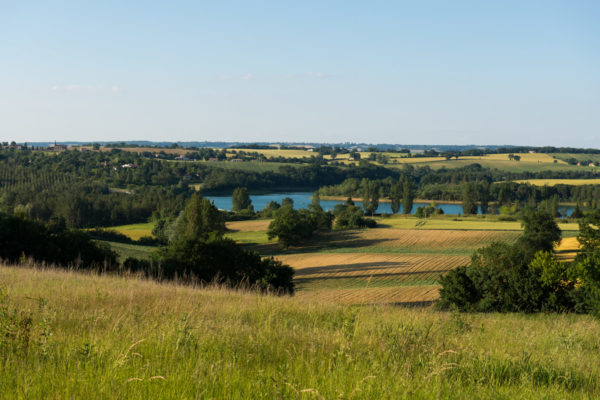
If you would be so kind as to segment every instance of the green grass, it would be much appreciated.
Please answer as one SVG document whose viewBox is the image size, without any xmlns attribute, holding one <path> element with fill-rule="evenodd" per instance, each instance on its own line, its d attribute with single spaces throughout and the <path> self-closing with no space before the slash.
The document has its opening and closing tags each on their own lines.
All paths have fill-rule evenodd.
<svg viewBox="0 0 600 400">
<path fill-rule="evenodd" d="M 430 309 L 406 309 L 389 306 L 343 306 L 324 301 L 311 301 L 297 297 L 274 297 L 214 288 L 200 289 L 169 284 L 159 284 L 134 278 L 102 277 L 59 271 L 0 267 L 0 281 L 5 293 L 0 300 L 0 391 L 3 399 L 194 399 L 198 398 L 383 399 L 479 398 L 530 399 L 597 398 L 600 394 L 600 323 L 589 316 L 542 314 L 535 315 L 499 314 L 468 315 L 436 312 Z"/>
<path fill-rule="evenodd" d="M 149 223 L 144 223 L 125 225 L 106 227 L 106 229 L 110 229 L 116 231 L 129 237 L 134 240 L 138 240 L 142 237 L 147 236 L 152 236 L 152 230 L 154 227 L 154 222 L 147 222 Z"/>
<path fill-rule="evenodd" d="M 238 232 L 226 232 L 225 236 L 237 242 L 242 244 L 255 245 L 262 245 L 273 242 L 277 239 L 269 240 L 266 231 L 240 231 Z"/>
<path fill-rule="evenodd" d="M 150 252 L 154 250 L 156 247 L 121 243 L 116 242 L 102 241 L 97 242 L 106 243 L 118 254 L 120 262 L 130 257 L 149 260 L 150 258 Z"/>
</svg>

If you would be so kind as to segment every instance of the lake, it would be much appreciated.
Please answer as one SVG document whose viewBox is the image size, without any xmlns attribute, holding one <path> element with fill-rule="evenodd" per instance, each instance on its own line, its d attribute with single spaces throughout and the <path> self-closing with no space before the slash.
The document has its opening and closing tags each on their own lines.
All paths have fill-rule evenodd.
<svg viewBox="0 0 600 400">
<path fill-rule="evenodd" d="M 289 197 L 294 201 L 294 208 L 305 208 L 312 203 L 311 197 L 313 192 L 288 192 L 284 193 L 275 193 L 250 196 L 255 211 L 262 211 L 268 202 L 275 201 L 280 204 L 284 198 Z M 232 209 L 232 201 L 231 196 L 206 196 L 206 198 L 214 202 L 216 207 L 228 211 Z M 458 204 L 438 204 L 437 207 L 442 209 L 445 214 L 455 215 L 462 214 L 462 206 Z M 320 200 L 321 207 L 325 210 L 332 210 L 336 204 L 345 203 L 341 200 Z M 392 213 L 391 207 L 391 203 L 387 202 L 380 202 L 377 213 Z M 565 213 L 569 214 L 573 211 L 573 207 L 560 207 L 561 215 Z M 426 206 L 430 203 L 415 203 L 410 213 L 414 214 L 419 206 Z M 354 202 L 358 205 L 362 206 L 362 202 Z"/>
</svg>

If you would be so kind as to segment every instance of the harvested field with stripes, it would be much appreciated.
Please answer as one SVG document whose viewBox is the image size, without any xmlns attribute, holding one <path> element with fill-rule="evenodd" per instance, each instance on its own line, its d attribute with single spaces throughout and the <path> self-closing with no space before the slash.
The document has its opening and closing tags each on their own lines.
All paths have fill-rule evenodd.
<svg viewBox="0 0 600 400">
<path fill-rule="evenodd" d="M 296 271 L 297 295 L 303 297 L 312 297 L 322 300 L 331 300 L 351 304 L 393 304 L 416 305 L 428 304 L 438 298 L 438 280 L 441 275 L 458 266 L 467 264 L 473 251 L 494 241 L 514 242 L 520 233 L 513 231 L 491 231 L 419 230 L 384 228 L 366 230 L 340 231 L 320 235 L 315 244 L 277 254 L 276 258 L 293 267 Z"/>
<path fill-rule="evenodd" d="M 265 256 L 273 256 L 296 270 L 297 297 L 352 304 L 398 304 L 415 306 L 429 304 L 438 298 L 438 280 L 440 276 L 459 266 L 468 264 L 471 254 L 477 249 L 496 241 L 514 243 L 523 231 L 520 222 L 509 222 L 478 218 L 450 219 L 444 218 L 421 220 L 411 217 L 378 218 L 379 227 L 373 229 L 334 231 L 318 234 L 311 240 L 301 246 L 284 250 L 275 241 L 267 238 L 267 231 L 270 220 L 227 221 L 227 236 Z M 568 261 L 574 259 L 578 244 L 575 237 L 577 224 L 560 224 L 565 237 L 556 251 L 561 260 Z M 144 227 L 148 233 L 152 226 L 132 225 L 120 227 L 120 231 L 129 235 Z"/>
</svg>

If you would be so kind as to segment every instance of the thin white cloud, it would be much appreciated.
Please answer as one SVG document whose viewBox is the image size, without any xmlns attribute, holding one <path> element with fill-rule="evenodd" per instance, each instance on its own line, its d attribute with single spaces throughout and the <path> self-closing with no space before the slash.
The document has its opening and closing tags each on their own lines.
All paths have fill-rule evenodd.
<svg viewBox="0 0 600 400">
<path fill-rule="evenodd" d="M 306 75 L 308 75 L 308 77 L 318 79 L 325 79 L 333 77 L 333 75 L 328 74 L 321 72 L 310 72 Z"/>
<path fill-rule="evenodd" d="M 246 73 L 244 74 L 224 74 L 218 75 L 218 78 L 224 80 L 250 80 L 254 78 L 254 74 L 250 73 Z"/>
<path fill-rule="evenodd" d="M 122 88 L 118 85 L 115 84 L 111 85 L 93 85 L 71 84 L 67 84 L 65 85 L 54 85 L 49 88 L 51 92 L 76 93 L 99 93 L 108 92 L 117 93 L 121 92 Z"/>
</svg>

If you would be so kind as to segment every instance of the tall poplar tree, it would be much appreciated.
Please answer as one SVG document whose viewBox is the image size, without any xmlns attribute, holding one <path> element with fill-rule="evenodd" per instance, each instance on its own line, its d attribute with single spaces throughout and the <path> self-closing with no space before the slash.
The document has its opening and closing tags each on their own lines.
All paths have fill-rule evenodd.
<svg viewBox="0 0 600 400">
<path fill-rule="evenodd" d="M 414 192 L 412 183 L 408 177 L 405 177 L 403 184 L 403 195 L 402 200 L 403 214 L 410 214 L 412 210 L 414 201 L 415 194 Z"/>
</svg>

